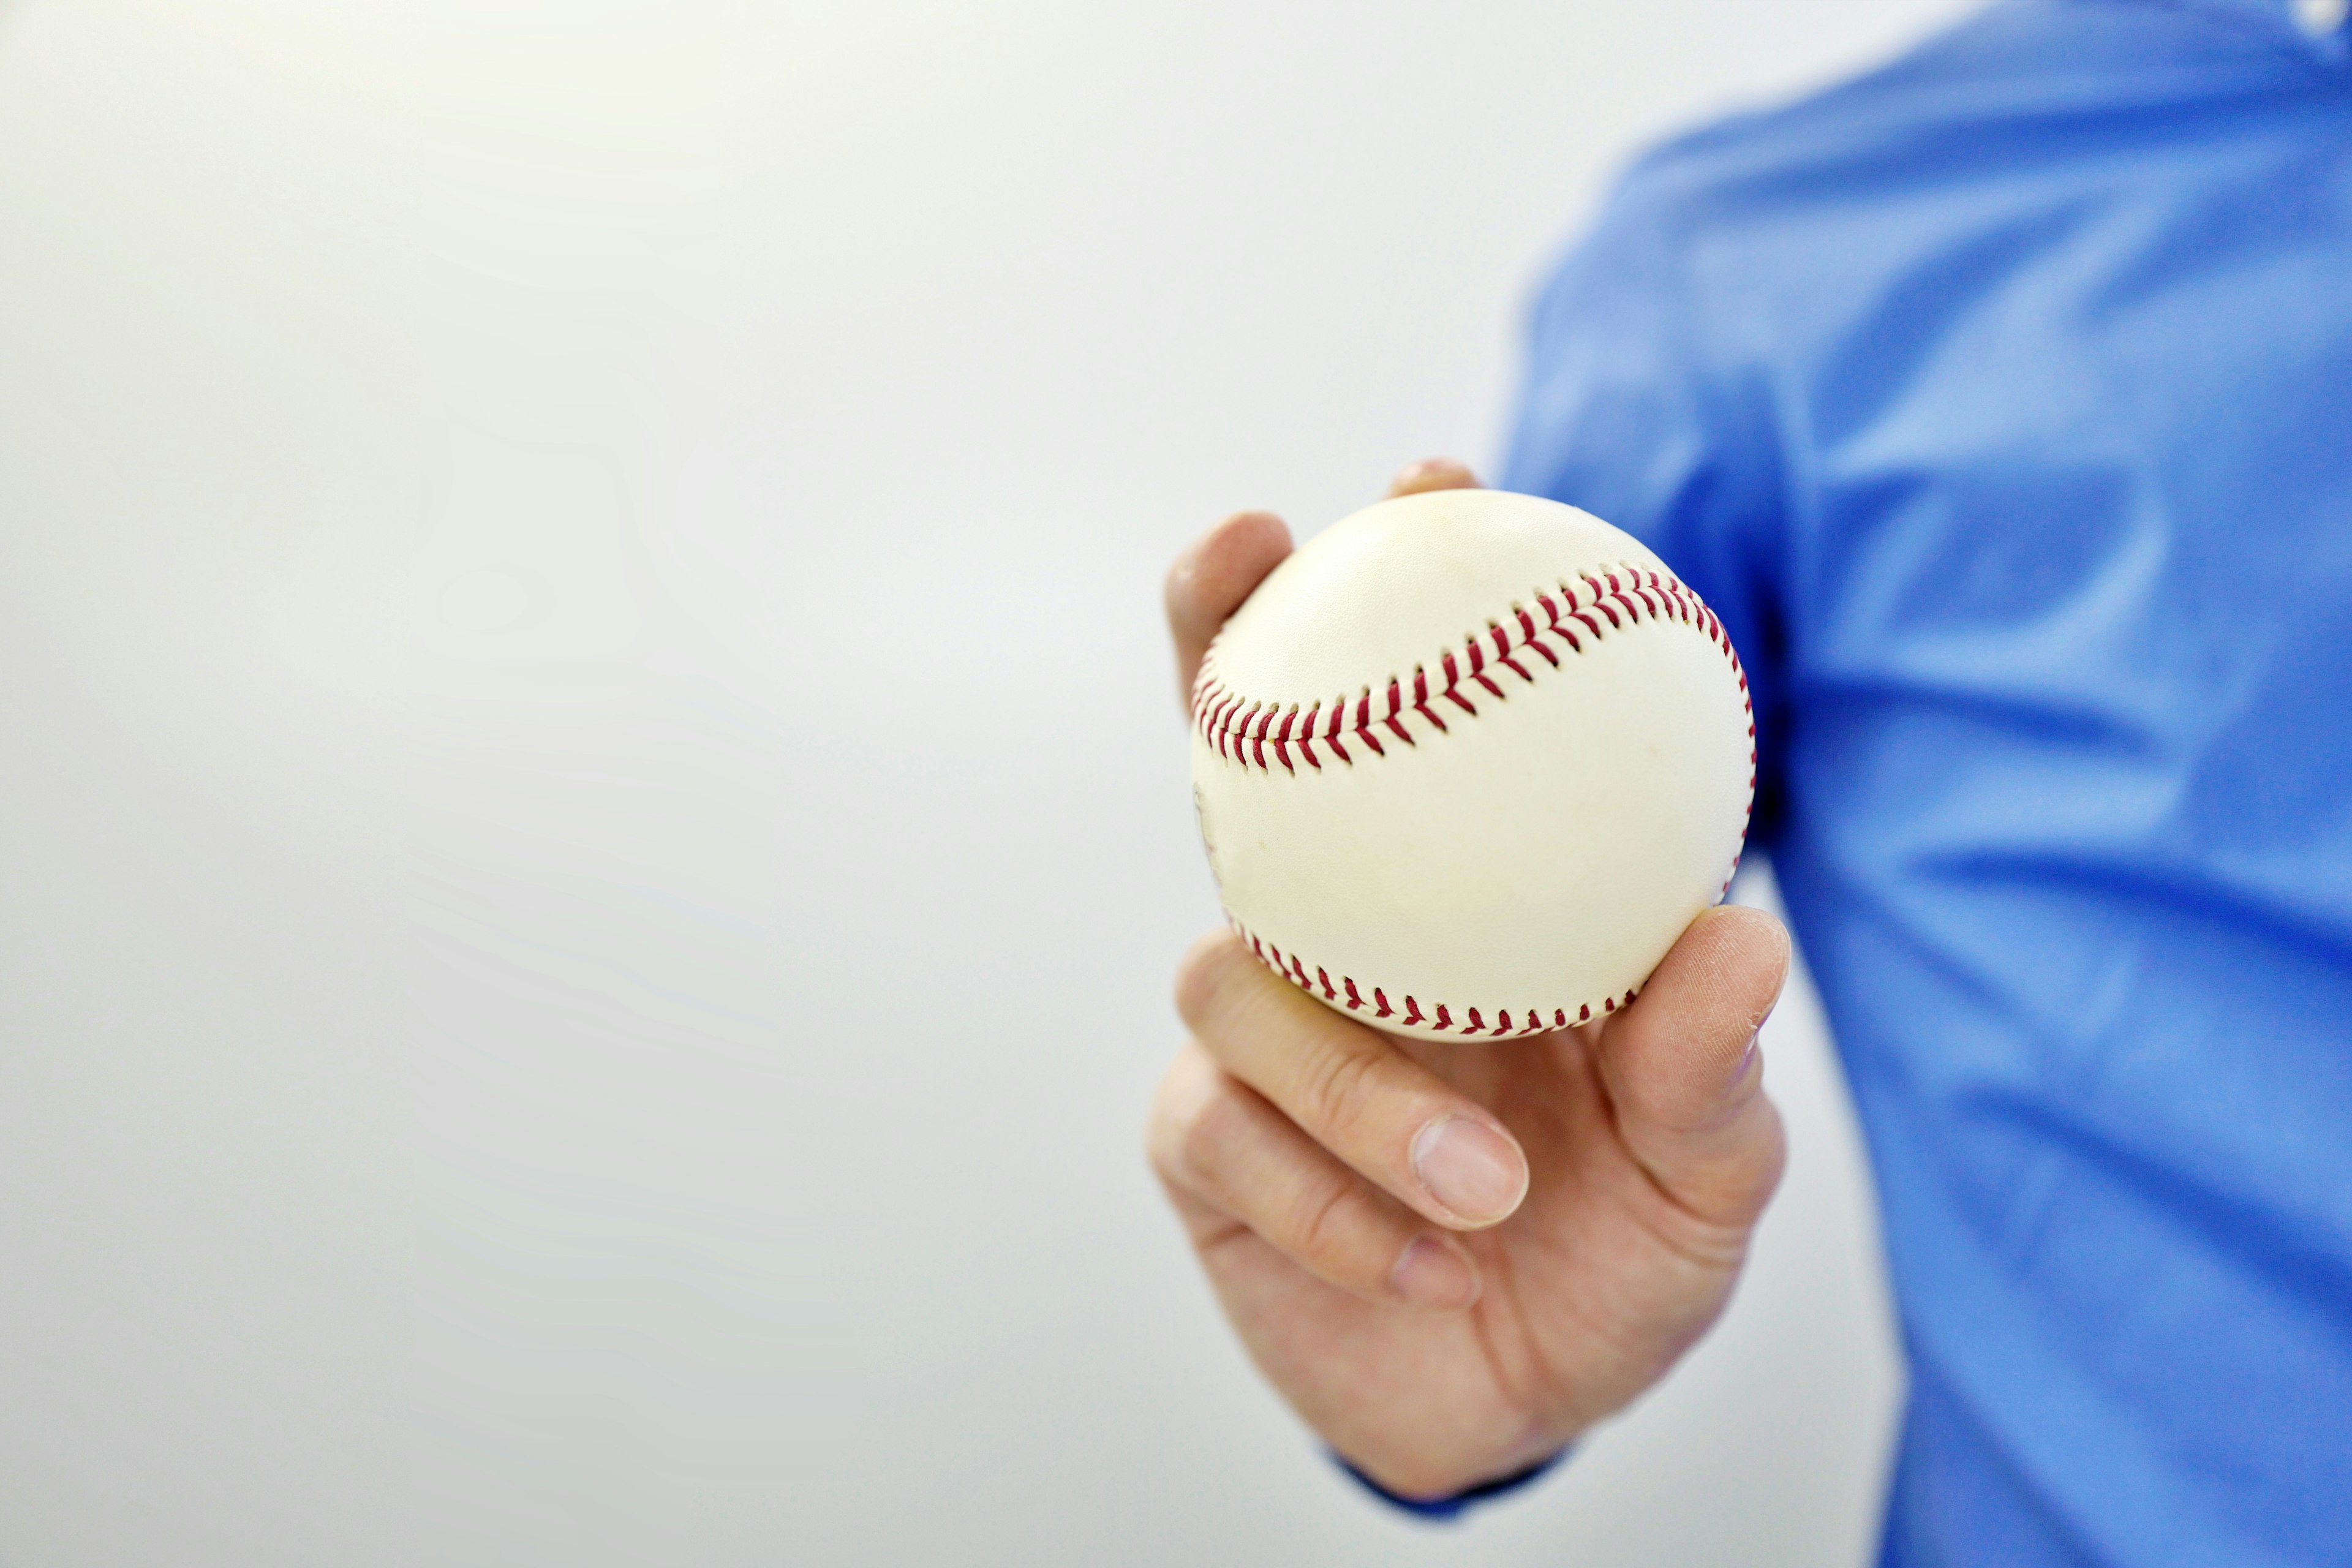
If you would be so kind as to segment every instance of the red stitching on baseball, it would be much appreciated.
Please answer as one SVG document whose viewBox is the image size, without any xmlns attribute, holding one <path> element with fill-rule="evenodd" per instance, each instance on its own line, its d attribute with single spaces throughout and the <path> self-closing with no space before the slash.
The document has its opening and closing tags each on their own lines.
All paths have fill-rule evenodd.
<svg viewBox="0 0 2352 1568">
<path fill-rule="evenodd" d="M 1465 636 L 1461 654 L 1447 648 L 1437 656 L 1443 684 L 1434 689 L 1425 664 L 1413 667 L 1410 701 L 1400 675 L 1387 679 L 1384 712 L 1375 712 L 1376 688 L 1364 686 L 1357 698 L 1316 699 L 1304 710 L 1233 692 L 1217 670 L 1217 645 L 1213 641 L 1196 679 L 1192 710 L 1197 730 L 1223 758 L 1270 773 L 1276 764 L 1296 776 L 1292 749 L 1311 770 L 1323 772 L 1318 744 L 1349 768 L 1357 762 L 1345 742 L 1359 742 L 1376 757 L 1388 755 L 1380 730 L 1411 746 L 1421 743 L 1406 720 L 1415 716 L 1441 734 L 1452 733 L 1438 707 L 1444 703 L 1472 718 L 1480 712 L 1466 689 L 1474 684 L 1499 701 L 1508 695 L 1493 671 L 1507 668 L 1534 685 L 1534 670 L 1520 656 L 1532 650 L 1556 670 L 1564 667 L 1555 638 L 1572 654 L 1586 651 L 1578 626 L 1595 642 L 1604 638 L 1602 621 L 1620 632 L 1643 620 L 1675 622 L 1697 629 L 1730 661 L 1754 737 L 1752 698 L 1746 673 L 1720 622 L 1697 594 L 1669 574 L 1621 563 L 1617 569 L 1577 573 L 1582 591 L 1566 578 L 1532 595 L 1545 622 L 1515 602 L 1505 617 Z M 1329 718 L 1318 735 L 1318 717 L 1328 707 Z"/>
<path fill-rule="evenodd" d="M 1457 1037 L 1515 1037 L 1571 1026 L 1564 1006 L 1553 1008 L 1551 1023 L 1545 1023 L 1540 1009 L 1531 1007 L 1517 1015 L 1508 1008 L 1496 1009 L 1492 1026 L 1486 1023 L 1481 1006 L 1462 1008 L 1459 1022 L 1450 1003 L 1433 1004 L 1427 1012 L 1414 995 L 1404 995 L 1401 1016 L 1380 986 L 1371 988 L 1371 1016 L 1389 1021 L 1392 1026 Z M 1362 1010 L 1367 1005 L 1357 980 L 1343 974 L 1335 984 L 1322 966 L 1313 966 L 1313 978 L 1307 978 L 1308 965 L 1295 952 L 1286 954 L 1228 915 L 1234 931 L 1249 942 L 1253 953 L 1270 970 L 1312 996 L 1336 1001 L 1344 996 L 1348 1011 Z M 1603 997 L 1601 1011 L 1608 1015 L 1634 1001 L 1638 987 L 1619 997 Z M 1591 1004 L 1579 1004 L 1575 1023 L 1587 1023 L 1594 1016 Z"/>
</svg>

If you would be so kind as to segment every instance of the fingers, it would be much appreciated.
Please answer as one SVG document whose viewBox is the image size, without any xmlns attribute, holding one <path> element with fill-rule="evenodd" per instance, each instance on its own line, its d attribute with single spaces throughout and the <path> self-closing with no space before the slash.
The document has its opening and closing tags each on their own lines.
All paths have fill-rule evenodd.
<svg viewBox="0 0 2352 1568">
<path fill-rule="evenodd" d="M 1753 1222 L 1777 1184 L 1785 1153 L 1779 1115 L 1762 1091 L 1762 1062 L 1754 1041 L 1780 994 L 1790 964 L 1790 939 L 1779 921 L 1760 910 L 1727 905 L 1703 912 L 1671 950 L 1634 1003 L 1613 1019 L 1601 1039 L 1597 1060 L 1625 1144 L 1660 1188 L 1683 1207 L 1709 1223 L 1743 1228 Z"/>
<path fill-rule="evenodd" d="M 1428 1226 L 1325 1152 L 1257 1094 L 1225 1073 L 1196 1045 L 1181 1051 L 1155 1100 L 1147 1141 L 1153 1163 L 1205 1253 L 1228 1225 L 1239 1224 L 1319 1279 L 1367 1299 L 1444 1310 L 1466 1308 L 1480 1293 L 1477 1269 L 1460 1242 Z"/>
<path fill-rule="evenodd" d="M 1180 700 L 1189 701 L 1192 683 L 1205 647 L 1223 622 L 1292 548 L 1288 529 L 1278 517 L 1265 511 L 1241 511 L 1227 517 L 1184 551 L 1169 571 L 1164 591 L 1166 612 L 1175 647 Z"/>
<path fill-rule="evenodd" d="M 1475 474 L 1466 465 L 1450 458 L 1433 458 L 1421 460 L 1400 471 L 1391 482 L 1388 492 L 1389 498 L 1447 489 L 1482 488 Z"/>
<path fill-rule="evenodd" d="M 1264 1097 L 1307 1139 L 1418 1213 L 1453 1229 L 1473 1229 L 1497 1224 L 1516 1210 L 1527 1192 L 1529 1167 L 1517 1142 L 1492 1113 L 1424 1068 L 1379 1033 L 1339 1016 L 1265 970 L 1232 932 L 1221 932 L 1196 944 L 1180 973 L 1177 1006 L 1199 1045 L 1221 1068 Z"/>
</svg>

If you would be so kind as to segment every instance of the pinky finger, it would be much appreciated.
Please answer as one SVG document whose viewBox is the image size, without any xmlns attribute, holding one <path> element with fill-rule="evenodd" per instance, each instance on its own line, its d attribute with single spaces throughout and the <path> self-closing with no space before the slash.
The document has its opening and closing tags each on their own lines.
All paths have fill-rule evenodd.
<svg viewBox="0 0 2352 1568">
<path fill-rule="evenodd" d="M 1316 1278 L 1369 1300 L 1440 1310 L 1465 1309 L 1477 1300 L 1481 1284 L 1475 1265 L 1459 1240 L 1423 1220 L 1324 1151 L 1261 1096 L 1218 1068 L 1197 1046 L 1187 1046 L 1171 1068 L 1153 1105 L 1149 1141 L 1152 1163 L 1203 1253 L 1235 1227 L 1247 1230 Z"/>
</svg>

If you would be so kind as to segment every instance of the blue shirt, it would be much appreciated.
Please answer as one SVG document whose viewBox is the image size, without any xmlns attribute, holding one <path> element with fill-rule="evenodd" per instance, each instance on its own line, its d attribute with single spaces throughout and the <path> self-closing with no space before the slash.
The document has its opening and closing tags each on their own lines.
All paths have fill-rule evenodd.
<svg viewBox="0 0 2352 1568">
<path fill-rule="evenodd" d="M 2015 0 L 1849 86 L 1677 141 L 1638 164 L 1543 297 L 1507 486 L 1574 502 L 1644 537 L 1718 609 L 1754 675 L 1763 737 L 1759 830 L 1836 1031 L 1876 1170 L 1913 1384 L 1885 1533 L 1888 1565 L 2352 1563 L 2352 73 L 2340 36 L 2305 37 L 2283 3 Z"/>
</svg>

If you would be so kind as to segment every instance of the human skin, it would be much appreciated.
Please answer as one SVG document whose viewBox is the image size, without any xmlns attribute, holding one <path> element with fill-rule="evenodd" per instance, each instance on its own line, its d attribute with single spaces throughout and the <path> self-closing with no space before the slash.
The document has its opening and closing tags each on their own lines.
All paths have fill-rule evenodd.
<svg viewBox="0 0 2352 1568">
<path fill-rule="evenodd" d="M 1790 942 L 1778 921 L 1752 909 L 1721 906 L 1695 920 L 1630 1006 L 1594 1025 L 1494 1044 L 1401 1040 L 1350 1021 L 1266 971 L 1229 931 L 1204 937 L 1181 962 L 1175 999 L 1190 1035 L 1160 1086 L 1148 1120 L 1147 1151 L 1225 1312 L 1262 1373 L 1335 1449 L 1394 1493 L 1444 1496 L 1537 1463 L 1655 1382 L 1722 1311 L 1784 1162 L 1783 1126 L 1764 1089 L 1756 1036 L 1785 982 Z M 1188 549 L 1170 572 L 1165 596 L 1182 691 L 1216 628 L 1292 547 L 1281 520 L 1255 510 L 1228 517 Z M 1400 474 L 1391 495 L 1475 485 L 1461 464 L 1433 458 Z"/>
</svg>

